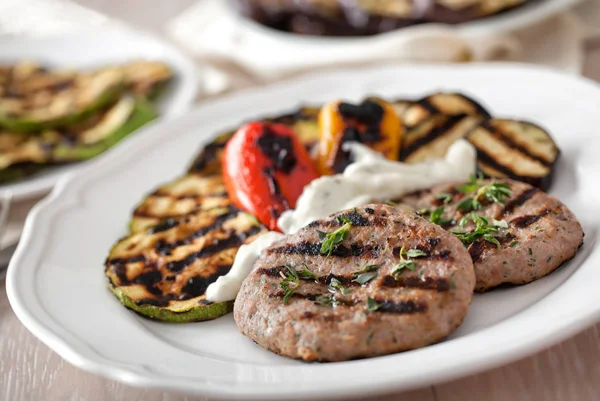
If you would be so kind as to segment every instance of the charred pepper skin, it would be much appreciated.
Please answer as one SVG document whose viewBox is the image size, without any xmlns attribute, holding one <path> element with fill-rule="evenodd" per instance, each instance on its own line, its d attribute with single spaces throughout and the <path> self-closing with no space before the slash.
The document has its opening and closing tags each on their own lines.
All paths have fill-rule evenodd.
<svg viewBox="0 0 600 401">
<path fill-rule="evenodd" d="M 241 127 L 226 145 L 222 162 L 223 177 L 228 194 L 234 205 L 243 210 L 256 216 L 259 221 L 271 230 L 278 230 L 277 220 L 284 211 L 295 208 L 296 202 L 304 187 L 319 176 L 305 147 L 290 128 L 284 125 L 264 122 L 252 122 Z"/>
<path fill-rule="evenodd" d="M 323 175 L 329 175 L 343 172 L 346 166 L 351 163 L 350 154 L 342 149 L 343 144 L 351 141 L 362 143 L 381 153 L 387 158 L 393 160 L 398 160 L 400 144 L 403 134 L 403 126 L 400 119 L 392 106 L 388 103 L 379 99 L 368 99 L 356 105 L 340 101 L 328 103 L 322 108 L 319 117 L 319 136 L 317 160 L 318 171 Z"/>
</svg>

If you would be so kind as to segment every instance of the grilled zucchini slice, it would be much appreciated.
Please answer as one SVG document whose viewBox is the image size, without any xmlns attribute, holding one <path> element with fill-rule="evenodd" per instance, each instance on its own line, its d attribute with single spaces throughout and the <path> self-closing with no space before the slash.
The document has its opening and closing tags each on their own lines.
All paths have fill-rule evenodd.
<svg viewBox="0 0 600 401">
<path fill-rule="evenodd" d="M 434 158 L 443 158 L 450 146 L 457 140 L 463 138 L 469 134 L 482 120 L 480 116 L 435 114 L 430 117 L 420 124 L 406 131 L 400 154 L 400 160 L 409 163 L 417 163 Z"/>
<path fill-rule="evenodd" d="M 476 148 L 478 157 L 478 167 L 486 175 L 490 177 L 506 177 L 525 182 L 545 190 L 549 189 L 553 176 L 554 167 L 560 153 L 556 144 L 549 133 L 537 125 L 529 122 L 506 119 L 492 119 L 482 123 L 471 132 L 467 138 Z"/>
<path fill-rule="evenodd" d="M 205 210 L 217 207 L 226 207 L 231 205 L 221 174 L 207 175 L 199 173 L 190 173 L 162 186 L 148 196 L 135 208 L 129 229 L 133 233 L 143 231 L 167 219 L 172 219 L 199 210 Z"/>
<path fill-rule="evenodd" d="M 17 181 L 26 178 L 47 168 L 49 165 L 45 164 L 25 163 L 14 165 L 0 171 L 0 184 L 2 184 Z"/>
<path fill-rule="evenodd" d="M 318 115 L 321 108 L 310 106 L 304 106 L 295 112 L 273 117 L 266 117 L 262 120 L 284 124 L 292 128 L 310 153 L 318 140 Z M 205 174 L 216 174 L 221 172 L 221 158 L 222 152 L 227 142 L 234 134 L 235 130 L 219 134 L 213 141 L 203 147 L 190 166 L 187 172 L 197 172 Z"/>
<path fill-rule="evenodd" d="M 166 64 L 161 62 L 151 61 L 136 61 L 122 66 L 121 69 L 124 75 L 124 82 L 128 90 L 136 95 L 151 99 L 156 98 L 162 89 L 173 77 L 173 70 Z"/>
<path fill-rule="evenodd" d="M 432 117 L 436 114 L 441 114 L 449 116 L 466 115 L 479 117 L 483 119 L 487 119 L 491 117 L 489 112 L 479 103 L 467 96 L 459 93 L 437 93 L 419 100 L 404 112 L 404 124 L 409 129 L 418 125 L 424 122 Z"/>
<path fill-rule="evenodd" d="M 105 68 L 94 72 L 79 74 L 71 72 L 49 72 L 43 69 L 35 69 L 25 72 L 23 66 L 15 68 L 0 90 L 0 125 L 14 132 L 32 132 L 66 125 L 80 120 L 113 102 L 120 96 L 124 88 L 124 74 L 119 68 Z"/>
<path fill-rule="evenodd" d="M 107 110 L 90 117 L 84 122 L 75 126 L 58 131 L 46 130 L 36 134 L 28 135 L 11 132 L 0 132 L 0 172 L 4 172 L 8 169 L 12 170 L 3 175 L 3 182 L 20 178 L 37 171 L 46 166 L 90 159 L 110 148 L 125 137 L 156 117 L 153 107 L 143 99 L 135 100 L 131 97 L 124 97 L 115 105 Z"/>
<path fill-rule="evenodd" d="M 135 233 L 119 241 L 111 250 L 106 262 L 105 274 L 108 278 L 109 288 L 125 306 L 148 318 L 170 322 L 184 322 L 208 320 L 224 315 L 232 310 L 232 302 L 212 303 L 205 299 L 205 292 L 209 284 L 228 272 L 239 247 L 252 241 L 266 230 L 247 214 L 233 207 L 226 207 L 199 211 L 181 218 L 168 220 L 143 232 Z"/>
</svg>

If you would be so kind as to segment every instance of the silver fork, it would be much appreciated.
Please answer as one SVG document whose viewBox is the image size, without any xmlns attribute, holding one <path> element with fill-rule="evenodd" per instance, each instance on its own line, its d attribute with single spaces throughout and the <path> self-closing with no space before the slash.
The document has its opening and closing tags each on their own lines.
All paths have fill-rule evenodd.
<svg viewBox="0 0 600 401">
<path fill-rule="evenodd" d="M 2 238 L 4 234 L 7 227 L 7 223 L 12 199 L 12 193 L 9 191 L 5 191 L 0 197 L 0 238 Z M 16 244 L 12 244 L 4 248 L 0 249 L 0 278 L 4 277 L 5 273 L 11 257 L 13 253 L 16 248 Z"/>
</svg>

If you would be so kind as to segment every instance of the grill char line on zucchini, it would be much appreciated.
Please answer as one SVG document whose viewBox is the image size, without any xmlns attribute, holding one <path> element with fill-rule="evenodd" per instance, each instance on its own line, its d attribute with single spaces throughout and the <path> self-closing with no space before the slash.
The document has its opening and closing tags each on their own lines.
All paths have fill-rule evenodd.
<svg viewBox="0 0 600 401">
<path fill-rule="evenodd" d="M 209 284 L 229 271 L 239 247 L 252 241 L 266 230 L 247 214 L 234 207 L 218 207 L 193 213 L 174 219 L 168 219 L 155 226 L 122 239 L 112 248 L 106 262 L 105 272 L 109 281 L 109 288 L 125 306 L 148 318 L 171 322 L 187 322 L 214 319 L 231 311 L 232 302 L 212 303 L 205 299 L 205 292 Z"/>
</svg>

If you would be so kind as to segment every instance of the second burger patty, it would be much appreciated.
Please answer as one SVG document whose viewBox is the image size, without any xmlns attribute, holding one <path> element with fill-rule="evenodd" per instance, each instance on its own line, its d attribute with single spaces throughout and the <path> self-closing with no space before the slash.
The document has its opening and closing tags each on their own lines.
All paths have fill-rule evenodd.
<svg viewBox="0 0 600 401">
<path fill-rule="evenodd" d="M 575 256 L 578 249 L 582 244 L 584 234 L 581 225 L 573 214 L 562 202 L 538 189 L 524 183 L 508 179 L 496 180 L 486 179 L 469 184 L 439 185 L 428 190 L 408 195 L 395 201 L 402 206 L 407 206 L 459 236 L 463 241 L 473 261 L 477 280 L 475 290 L 482 293 L 502 284 L 524 284 L 529 283 L 550 273 Z M 506 189 L 507 197 L 501 197 L 501 203 L 485 198 L 486 190 L 499 185 Z M 473 209 L 470 199 L 476 199 L 478 193 L 482 194 L 477 208 Z M 481 220 L 480 216 L 486 219 L 487 225 Z M 481 225 L 476 231 L 477 224 Z"/>
<path fill-rule="evenodd" d="M 381 355 L 422 347 L 440 341 L 459 326 L 466 315 L 472 296 L 475 280 L 472 263 L 467 251 L 456 237 L 412 212 L 402 211 L 388 205 L 376 204 L 343 211 L 308 225 L 295 234 L 284 237 L 265 250 L 256 262 L 252 271 L 243 283 L 234 306 L 234 318 L 239 329 L 258 344 L 276 353 L 305 360 L 336 361 Z"/>
</svg>

